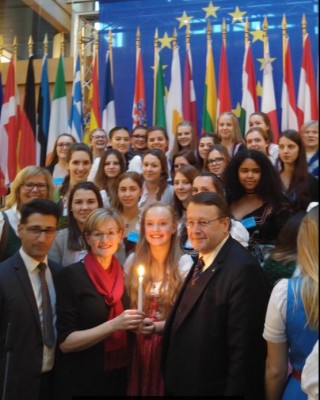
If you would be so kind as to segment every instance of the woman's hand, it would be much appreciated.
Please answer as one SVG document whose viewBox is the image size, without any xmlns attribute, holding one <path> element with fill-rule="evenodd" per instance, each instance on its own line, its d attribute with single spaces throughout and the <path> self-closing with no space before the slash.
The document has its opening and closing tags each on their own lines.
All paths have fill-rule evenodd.
<svg viewBox="0 0 320 400">
<path fill-rule="evenodd" d="M 129 310 L 124 310 L 121 314 L 112 320 L 112 326 L 114 331 L 123 330 L 133 330 L 137 329 L 145 317 L 145 313 L 144 312 L 133 309 L 127 309 Z"/>
<path fill-rule="evenodd" d="M 142 322 L 139 327 L 138 332 L 139 333 L 143 335 L 148 336 L 152 335 L 155 331 L 155 325 L 152 319 L 150 318 L 144 318 Z"/>
</svg>

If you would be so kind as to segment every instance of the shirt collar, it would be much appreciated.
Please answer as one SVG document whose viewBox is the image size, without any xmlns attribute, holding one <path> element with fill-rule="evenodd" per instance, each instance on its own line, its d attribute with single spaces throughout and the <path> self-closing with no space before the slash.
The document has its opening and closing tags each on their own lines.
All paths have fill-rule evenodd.
<svg viewBox="0 0 320 400">
<path fill-rule="evenodd" d="M 34 271 L 38 266 L 40 262 L 31 257 L 24 251 L 22 247 L 21 247 L 19 251 L 20 254 L 22 259 L 24 262 L 27 269 L 29 273 L 34 272 Z M 47 257 L 46 255 L 44 259 L 42 262 L 46 264 L 47 266 L 48 262 Z"/>
<path fill-rule="evenodd" d="M 202 257 L 204 262 L 204 270 L 208 268 L 213 262 L 221 249 L 229 237 L 230 235 L 228 234 L 216 247 L 216 248 L 209 253 L 205 254 L 206 255 L 199 254 L 199 258 Z"/>
</svg>

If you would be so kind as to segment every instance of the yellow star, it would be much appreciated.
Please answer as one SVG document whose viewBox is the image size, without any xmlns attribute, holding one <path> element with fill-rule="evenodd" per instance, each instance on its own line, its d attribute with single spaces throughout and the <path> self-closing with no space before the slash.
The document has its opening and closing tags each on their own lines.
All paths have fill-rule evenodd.
<svg viewBox="0 0 320 400">
<path fill-rule="evenodd" d="M 206 14 L 205 18 L 209 18 L 207 17 L 212 16 L 216 18 L 217 18 L 216 11 L 221 7 L 214 7 L 213 3 L 212 2 L 211 0 L 208 6 L 209 7 L 202 8 L 205 12 L 206 10 Z"/>
<path fill-rule="evenodd" d="M 235 11 L 232 13 L 227 13 L 233 17 L 232 24 L 238 21 L 239 22 L 243 22 L 243 16 L 248 12 L 241 12 L 238 6 L 236 6 Z"/>
<path fill-rule="evenodd" d="M 236 108 L 234 109 L 232 109 L 232 111 L 237 118 L 240 118 L 241 112 L 241 105 L 238 101 Z"/>
<path fill-rule="evenodd" d="M 194 18 L 193 16 L 188 16 L 186 12 L 184 10 L 183 13 L 181 17 L 177 18 L 176 19 L 180 22 L 179 29 L 184 26 L 186 26 L 190 24 L 190 20 Z"/>
<path fill-rule="evenodd" d="M 257 96 L 262 97 L 263 92 L 263 88 L 259 80 L 256 86 L 256 90 Z"/>
<path fill-rule="evenodd" d="M 259 61 L 261 63 L 260 70 L 263 70 L 265 67 L 265 65 L 267 61 L 265 58 L 258 58 L 257 61 Z M 277 59 L 275 58 L 269 57 L 269 59 L 268 59 L 270 62 L 271 63 L 275 61 Z"/>
<path fill-rule="evenodd" d="M 171 41 L 174 39 L 171 37 L 172 38 L 168 37 L 168 35 L 166 31 L 163 37 L 164 38 L 158 38 L 159 42 L 161 42 L 161 46 L 160 50 L 164 48 L 165 47 L 169 47 L 167 48 L 171 49 Z"/>
<path fill-rule="evenodd" d="M 250 31 L 250 33 L 253 37 L 253 39 L 252 43 L 253 43 L 258 40 L 264 41 L 264 36 L 263 38 L 264 33 L 263 30 L 257 30 L 255 31 Z"/>
<path fill-rule="evenodd" d="M 162 65 L 162 70 L 164 71 L 168 66 L 169 65 Z M 154 71 L 155 68 L 153 64 L 151 67 L 151 69 L 153 69 Z"/>
</svg>

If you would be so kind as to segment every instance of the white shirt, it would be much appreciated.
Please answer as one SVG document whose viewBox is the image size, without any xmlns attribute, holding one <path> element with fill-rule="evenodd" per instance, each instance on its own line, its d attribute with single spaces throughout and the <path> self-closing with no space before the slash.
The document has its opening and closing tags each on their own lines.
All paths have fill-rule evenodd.
<svg viewBox="0 0 320 400">
<path fill-rule="evenodd" d="M 31 283 L 35 298 L 39 313 L 40 321 L 42 325 L 43 316 L 41 304 L 42 300 L 41 291 L 41 286 L 39 272 L 37 268 L 40 262 L 31 257 L 25 253 L 25 251 L 21 248 L 19 252 L 25 264 L 29 278 Z M 48 287 L 52 308 L 53 322 L 54 328 L 56 325 L 56 310 L 55 306 L 56 302 L 56 295 L 55 291 L 52 277 L 50 269 L 46 267 L 46 271 L 45 275 Z M 43 349 L 42 372 L 47 372 L 52 370 L 54 363 L 55 347 L 54 345 L 51 349 L 44 344 Z M 43 261 L 47 266 L 47 257 Z M 55 330 L 55 337 L 57 336 Z"/>
<path fill-rule="evenodd" d="M 199 254 L 199 260 L 201 257 L 203 258 L 204 266 L 202 270 L 203 271 L 204 271 L 210 267 L 210 266 L 213 262 L 218 254 L 220 250 L 223 246 L 229 237 L 229 235 L 226 236 L 216 247 L 214 250 L 209 253 L 204 255 L 200 253 Z"/>
<path fill-rule="evenodd" d="M 319 400 L 319 341 L 317 341 L 314 346 L 312 351 L 307 358 L 304 366 L 302 372 L 301 381 L 301 385 L 302 389 L 308 396 L 308 400 Z"/>
</svg>

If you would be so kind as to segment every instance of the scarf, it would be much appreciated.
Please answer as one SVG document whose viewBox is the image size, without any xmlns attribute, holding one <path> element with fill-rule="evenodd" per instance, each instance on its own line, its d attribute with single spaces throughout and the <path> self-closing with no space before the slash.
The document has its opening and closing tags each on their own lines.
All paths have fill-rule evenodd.
<svg viewBox="0 0 320 400">
<path fill-rule="evenodd" d="M 90 251 L 84 258 L 84 264 L 87 274 L 94 285 L 98 293 L 104 297 L 105 302 L 110 308 L 108 319 L 110 321 L 122 313 L 124 309 L 121 299 L 124 291 L 124 283 L 122 267 L 118 260 L 113 256 L 109 267 L 106 271 Z M 122 367 L 127 364 L 127 335 L 125 331 L 117 331 L 107 337 L 104 341 L 105 363 L 104 368 L 108 371 Z"/>
</svg>

